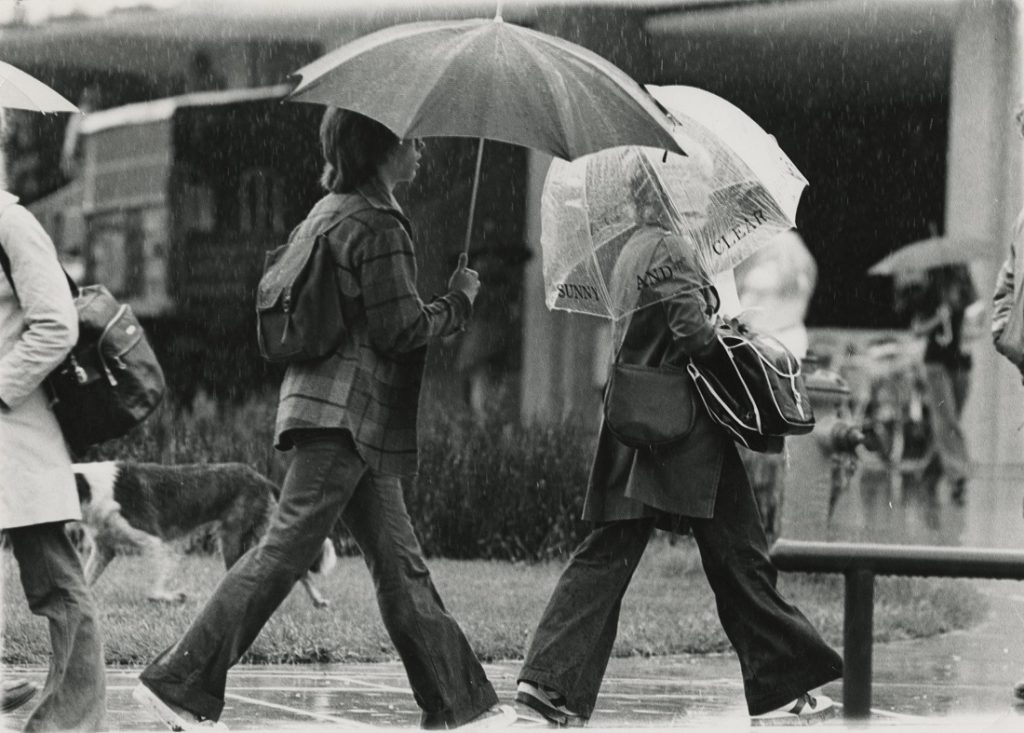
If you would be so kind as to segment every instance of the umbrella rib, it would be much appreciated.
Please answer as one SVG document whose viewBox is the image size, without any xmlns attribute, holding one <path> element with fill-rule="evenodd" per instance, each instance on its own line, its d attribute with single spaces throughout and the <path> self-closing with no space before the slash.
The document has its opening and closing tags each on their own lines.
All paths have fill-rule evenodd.
<svg viewBox="0 0 1024 733">
<path fill-rule="evenodd" d="M 640 102 L 648 111 L 663 115 L 653 98 L 642 86 L 626 73 L 610 62 L 599 55 L 583 47 L 566 42 L 559 38 L 550 36 L 528 29 L 523 29 L 528 33 L 540 41 L 562 53 L 569 55 L 584 63 L 592 69 L 615 82 L 614 88 L 619 89 L 624 94 L 634 99 L 628 92 L 630 86 L 636 87 L 638 94 L 636 100 Z"/>
<path fill-rule="evenodd" d="M 562 75 L 552 70 L 548 64 L 544 63 L 545 58 L 534 45 L 522 42 L 518 37 L 517 42 L 527 53 L 542 76 L 549 80 L 552 75 L 556 76 L 562 88 L 566 87 Z M 559 139 L 568 142 L 570 131 L 567 121 L 560 115 L 553 115 L 549 117 L 558 127 Z M 559 152 L 559 156 L 569 161 L 572 156 L 567 148 Z"/>
<path fill-rule="evenodd" d="M 416 107 L 417 112 L 410 124 L 407 133 L 412 132 L 421 121 L 424 104 L 436 92 L 437 82 L 445 77 L 453 66 L 457 63 L 462 52 L 469 44 L 479 41 L 477 37 L 490 29 L 485 23 L 475 28 L 467 31 L 461 39 L 453 45 L 454 52 L 450 53 L 447 63 L 440 65 L 435 69 L 435 73 L 431 75 L 431 83 L 423 85 L 423 93 Z M 490 64 L 487 68 L 491 73 L 492 77 L 486 88 L 494 90 L 493 68 Z M 478 135 L 473 137 L 487 137 Z"/>
</svg>

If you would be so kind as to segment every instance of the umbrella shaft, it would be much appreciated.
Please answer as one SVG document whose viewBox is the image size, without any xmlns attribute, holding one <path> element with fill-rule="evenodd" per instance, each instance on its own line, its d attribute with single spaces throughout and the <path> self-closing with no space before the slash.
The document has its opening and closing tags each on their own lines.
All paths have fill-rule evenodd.
<svg viewBox="0 0 1024 733">
<path fill-rule="evenodd" d="M 467 227 L 464 245 L 464 252 L 468 254 L 470 246 L 471 236 L 476 202 L 479 184 L 484 145 L 484 138 L 481 137 L 479 140 L 475 171 L 472 190 Z"/>
</svg>

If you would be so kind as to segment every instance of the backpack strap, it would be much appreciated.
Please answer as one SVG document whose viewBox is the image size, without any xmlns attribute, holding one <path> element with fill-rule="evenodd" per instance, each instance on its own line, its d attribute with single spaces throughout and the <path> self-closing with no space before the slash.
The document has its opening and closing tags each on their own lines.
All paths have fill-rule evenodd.
<svg viewBox="0 0 1024 733">
<path fill-rule="evenodd" d="M 11 272 L 11 265 L 9 257 L 3 247 L 2 237 L 0 240 L 0 265 L 11 287 L 13 293 L 17 298 L 17 292 Z M 4 203 L 0 203 L 0 219 L 10 206 L 18 200 L 14 199 L 15 200 Z"/>
<path fill-rule="evenodd" d="M 0 240 L 0 265 L 11 287 L 13 293 L 17 298 L 17 291 L 11 271 L 11 264 L 9 256 L 3 247 L 2 237 Z M 73 298 L 78 297 L 80 291 L 77 285 L 58 260 L 58 263 L 68 283 Z M 17 198 L 6 203 L 0 203 L 0 220 L 13 204 L 17 202 Z"/>
</svg>

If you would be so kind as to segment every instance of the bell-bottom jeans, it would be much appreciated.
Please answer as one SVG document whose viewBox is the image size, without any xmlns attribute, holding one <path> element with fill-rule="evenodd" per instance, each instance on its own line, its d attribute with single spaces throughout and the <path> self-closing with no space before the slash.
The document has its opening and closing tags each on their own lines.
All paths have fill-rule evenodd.
<svg viewBox="0 0 1024 733">
<path fill-rule="evenodd" d="M 842 676 L 842 658 L 828 646 L 800 611 L 784 599 L 776 589 L 777 572 L 769 560 L 765 536 L 752 491 L 741 462 L 727 456 L 723 468 L 712 519 L 688 518 L 716 604 L 720 621 L 739 658 L 749 714 L 756 715 L 778 708 L 801 694 Z M 568 707 L 585 718 L 591 717 L 615 639 L 623 596 L 655 528 L 655 518 L 600 523 L 578 547 L 561 576 L 533 636 L 519 680 L 527 680 L 556 690 L 566 697 Z"/>
<path fill-rule="evenodd" d="M 361 460 L 348 431 L 309 430 L 295 436 L 295 456 L 284 481 L 281 497 L 265 537 L 229 570 L 183 637 L 145 669 L 139 679 L 162 699 L 209 719 L 218 720 L 223 709 L 227 673 L 254 641 L 265 623 L 314 561 L 339 516 L 359 546 L 373 579 L 384 624 L 404 664 L 416 701 L 422 710 L 421 723 L 424 728 L 444 728 L 462 725 L 497 704 L 497 695 L 458 624 L 447 612 L 433 584 L 406 509 L 399 479 L 376 474 Z"/>
<path fill-rule="evenodd" d="M 51 653 L 48 675 L 38 702 L 24 724 L 24 731 L 96 731 L 104 728 L 106 712 L 104 655 L 98 615 L 90 592 L 85 581 L 79 556 L 66 534 L 63 521 L 8 529 L 8 534 L 29 608 L 33 614 L 46 618 L 49 626 Z"/>
</svg>

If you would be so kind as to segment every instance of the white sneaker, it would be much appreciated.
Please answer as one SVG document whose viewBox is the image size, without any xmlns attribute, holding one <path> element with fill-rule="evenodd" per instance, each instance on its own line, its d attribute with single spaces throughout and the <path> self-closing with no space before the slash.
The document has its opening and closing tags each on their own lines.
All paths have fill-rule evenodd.
<svg viewBox="0 0 1024 733">
<path fill-rule="evenodd" d="M 512 706 L 506 705 L 497 705 L 486 711 L 472 720 L 458 727 L 459 730 L 470 731 L 507 728 L 516 722 L 518 717 L 516 712 Z"/>
<path fill-rule="evenodd" d="M 167 726 L 171 731 L 214 730 L 228 731 L 227 726 L 221 722 L 203 718 L 178 707 L 173 707 L 159 698 L 156 694 L 144 685 L 139 683 L 132 691 L 132 696 L 135 701 L 147 710 L 161 723 Z"/>
<path fill-rule="evenodd" d="M 792 701 L 772 711 L 763 714 L 751 716 L 751 724 L 756 725 L 767 725 L 816 722 L 829 718 L 835 711 L 834 703 L 829 697 L 822 695 L 813 696 L 809 693 L 805 693 Z"/>
</svg>

